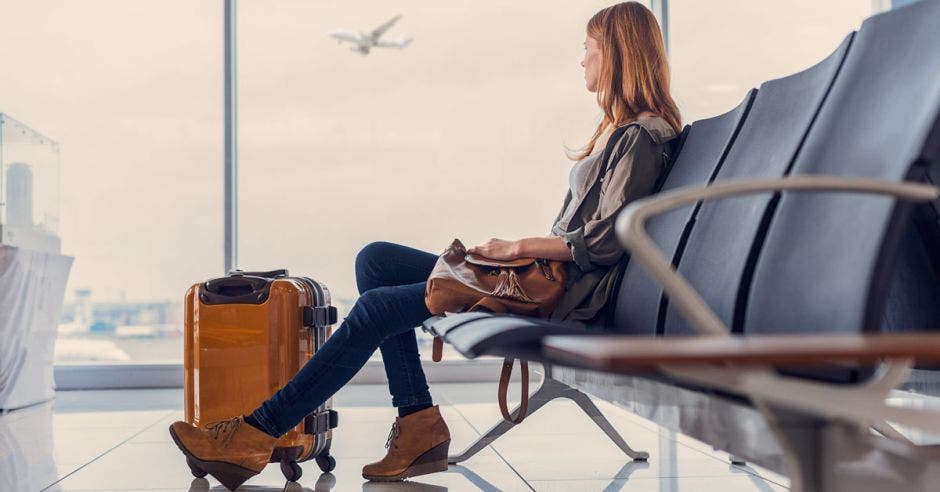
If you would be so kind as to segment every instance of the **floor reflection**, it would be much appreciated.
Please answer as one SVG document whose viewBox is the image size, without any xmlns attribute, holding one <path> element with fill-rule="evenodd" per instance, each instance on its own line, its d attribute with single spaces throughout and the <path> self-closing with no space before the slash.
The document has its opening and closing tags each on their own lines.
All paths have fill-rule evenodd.
<svg viewBox="0 0 940 492">
<path fill-rule="evenodd" d="M 239 492 L 318 492 L 331 490 L 335 485 L 335 477 L 328 473 L 320 477 L 313 489 L 304 487 L 300 483 L 287 481 L 283 487 L 243 485 L 236 490 Z M 223 491 L 227 492 L 230 490 L 220 484 L 210 488 L 210 482 L 204 478 L 194 478 L 188 490 L 191 492 Z"/>
<path fill-rule="evenodd" d="M 7 413 L 0 417 L 0 490 L 6 491 L 35 490 L 37 484 L 51 484 L 56 480 L 57 472 L 54 456 L 53 428 L 53 404 L 49 402 Z"/>
<path fill-rule="evenodd" d="M 391 483 L 365 481 L 361 476 L 361 467 L 372 461 L 373 433 L 385 433 L 389 411 L 383 387 L 364 385 L 344 388 L 337 405 L 347 416 L 346 426 L 337 431 L 337 469 L 321 475 L 313 464 L 304 470 L 309 473 L 298 482 L 286 482 L 275 465 L 240 487 L 240 491 L 272 491 L 323 492 L 341 490 L 385 491 L 512 490 L 602 490 L 612 492 L 637 488 L 667 492 L 728 485 L 725 490 L 780 490 L 757 476 L 758 471 L 749 467 L 730 467 L 726 461 L 703 450 L 692 451 L 677 442 L 677 434 L 663 428 L 646 428 L 621 418 L 619 423 L 629 429 L 632 438 L 654 453 L 649 463 L 631 461 L 612 445 L 608 451 L 593 449 L 589 440 L 603 438 L 589 419 L 583 419 L 575 406 L 556 405 L 550 418 L 533 418 L 522 431 L 504 438 L 502 447 L 489 449 L 464 464 L 450 466 L 447 471 Z M 55 402 L 0 415 L 0 492 L 38 491 L 139 491 L 150 490 L 203 492 L 227 490 L 210 476 L 194 480 L 165 428 L 181 416 L 179 390 L 122 390 L 61 393 Z M 490 399 L 495 385 L 473 385 L 438 386 L 463 397 L 471 393 L 478 403 L 445 404 L 445 411 L 451 413 L 453 430 L 467 441 L 480 435 L 476 428 L 499 416 Z M 567 422 L 564 430 L 557 427 L 560 420 Z M 690 466 L 678 466 L 684 458 Z"/>
<path fill-rule="evenodd" d="M 27 490 L 28 477 L 21 477 L 20 470 L 27 470 L 25 457 L 15 437 L 10 429 L 6 424 L 4 418 L 0 416 L 0 490 L 9 490 L 14 491 L 23 490 Z"/>
<path fill-rule="evenodd" d="M 621 468 L 615 476 L 616 477 L 604 490 L 604 492 L 619 492 L 628 484 L 630 476 L 636 471 L 650 468 L 650 464 L 646 461 L 630 461 Z"/>
<path fill-rule="evenodd" d="M 366 482 L 362 484 L 362 490 L 372 492 L 443 492 L 448 490 L 447 487 L 420 482 L 410 479 L 402 482 Z M 500 490 L 495 488 L 482 488 L 479 490 L 492 491 Z"/>
</svg>

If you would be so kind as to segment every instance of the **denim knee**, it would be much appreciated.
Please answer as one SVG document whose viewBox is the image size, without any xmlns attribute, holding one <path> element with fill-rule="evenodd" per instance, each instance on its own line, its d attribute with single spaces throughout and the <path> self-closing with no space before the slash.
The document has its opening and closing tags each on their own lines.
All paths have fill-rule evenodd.
<svg viewBox="0 0 940 492">
<path fill-rule="evenodd" d="M 382 257 L 392 243 L 384 241 L 374 241 L 364 246 L 357 254 L 355 261 L 355 265 L 356 271 L 368 267 L 371 261 L 378 257 Z"/>
<path fill-rule="evenodd" d="M 392 243 L 381 241 L 376 241 L 368 244 L 359 251 L 355 259 L 355 272 L 358 290 L 361 295 L 366 291 L 372 288 L 367 285 L 362 285 L 368 283 L 375 277 L 374 270 L 375 260 L 384 256 L 389 247 Z"/>
<path fill-rule="evenodd" d="M 381 343 L 388 335 L 378 328 L 386 325 L 388 307 L 386 298 L 389 294 L 387 287 L 377 287 L 363 293 L 357 300 L 346 319 L 350 329 L 356 335 L 362 335 L 368 337 L 376 343 Z"/>
</svg>

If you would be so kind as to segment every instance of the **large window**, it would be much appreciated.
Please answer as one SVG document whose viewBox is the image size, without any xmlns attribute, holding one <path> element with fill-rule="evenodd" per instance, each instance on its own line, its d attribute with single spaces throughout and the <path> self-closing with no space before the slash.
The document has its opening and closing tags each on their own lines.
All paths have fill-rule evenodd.
<svg viewBox="0 0 940 492">
<path fill-rule="evenodd" d="M 565 194 L 570 165 L 563 150 L 584 145 L 599 117 L 594 96 L 585 90 L 580 63 L 587 19 L 608 1 L 550 2 L 429 2 L 423 1 L 350 3 L 271 0 L 239 3 L 240 263 L 245 269 L 287 267 L 327 282 L 343 317 L 358 297 L 353 268 L 357 252 L 370 241 L 391 241 L 438 254 L 457 237 L 469 246 L 494 237 L 509 239 L 547 235 Z M 406 49 L 375 49 L 365 57 L 326 35 L 336 27 L 367 33 L 398 13 L 403 16 L 388 32 L 389 37 L 410 36 L 414 40 Z M 426 344 L 420 352 L 427 358 L 431 351 Z"/>
<path fill-rule="evenodd" d="M 599 118 L 594 96 L 585 90 L 580 64 L 586 19 L 611 1 L 432 2 L 409 0 L 396 3 L 287 0 L 251 0 L 238 3 L 239 267 L 252 270 L 284 267 L 327 283 L 343 317 L 357 298 L 353 267 L 356 253 L 371 241 L 392 241 L 439 254 L 456 236 L 470 246 L 494 237 L 510 239 L 546 235 L 565 195 L 570 165 L 564 150 L 585 144 Z M 182 297 L 189 284 L 222 274 L 223 18 L 222 1 L 127 2 L 123 0 L 33 1 L 0 0 L 0 113 L 32 130 L 33 147 L 42 149 L 60 181 L 60 200 L 37 203 L 32 217 L 61 238 L 61 252 L 74 257 L 57 348 L 58 361 L 93 360 L 131 361 L 181 358 Z M 762 2 L 669 0 L 668 9 L 673 90 L 686 122 L 724 112 L 764 80 L 796 72 L 823 58 L 874 9 L 872 0 Z M 388 36 L 414 38 L 406 49 L 379 48 L 364 56 L 326 35 L 336 28 L 367 32 L 400 13 Z M 33 165 L 33 179 L 49 180 Z M 22 180 L 25 166 L 11 166 Z"/>
<path fill-rule="evenodd" d="M 824 58 L 836 48 L 848 33 L 858 28 L 862 20 L 873 13 L 873 0 L 839 0 L 822 2 L 810 0 L 768 1 L 708 0 L 669 0 L 670 44 L 670 59 L 672 67 L 673 91 L 686 122 L 723 113 L 737 105 L 749 89 L 758 87 L 764 81 L 789 75 L 809 67 Z"/>
<path fill-rule="evenodd" d="M 128 361 L 181 358 L 181 299 L 188 284 L 219 273 L 222 265 L 221 213 L 222 111 L 222 15 L 220 2 L 172 0 L 157 3 L 119 0 L 35 1 L 0 0 L 0 112 L 21 125 L 3 124 L 5 132 L 24 126 L 35 132 L 22 138 L 18 148 L 50 149 L 39 144 L 42 138 L 56 142 L 54 157 L 6 155 L 4 164 L 25 163 L 5 170 L 23 178 L 31 171 L 37 193 L 48 188 L 40 186 L 51 166 L 58 164 L 60 205 L 34 195 L 32 215 L 36 224 L 44 222 L 60 237 L 62 253 L 74 257 L 56 349 L 56 361 L 97 360 Z"/>
</svg>

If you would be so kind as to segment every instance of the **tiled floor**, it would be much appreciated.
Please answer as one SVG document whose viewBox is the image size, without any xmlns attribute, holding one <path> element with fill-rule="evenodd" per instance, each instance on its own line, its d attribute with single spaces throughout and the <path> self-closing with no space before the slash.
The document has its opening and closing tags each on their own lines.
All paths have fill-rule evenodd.
<svg viewBox="0 0 940 492">
<path fill-rule="evenodd" d="M 461 466 L 451 466 L 447 472 L 417 477 L 401 484 L 370 483 L 361 478 L 361 466 L 383 456 L 385 439 L 395 415 L 385 385 L 350 385 L 336 395 L 334 403 L 340 414 L 340 426 L 334 433 L 333 450 L 338 466 L 331 474 L 322 474 L 313 462 L 302 464 L 305 473 L 298 483 L 286 483 L 277 466 L 271 466 L 238 489 L 249 491 L 295 490 L 299 491 L 404 490 L 428 491 L 461 490 L 692 491 L 764 491 L 785 490 L 781 477 L 751 468 L 729 465 L 726 455 L 711 450 L 707 445 L 676 435 L 602 401 L 596 402 L 633 447 L 651 452 L 649 463 L 632 463 L 568 400 L 553 402 Z M 181 390 L 118 390 L 104 391 L 59 392 L 55 402 L 0 416 L 0 491 L 49 491 L 225 490 L 216 480 L 193 479 L 167 431 L 168 424 L 181 417 Z M 451 454 L 460 451 L 500 418 L 495 402 L 496 384 L 436 384 L 431 389 L 452 432 Z"/>
</svg>

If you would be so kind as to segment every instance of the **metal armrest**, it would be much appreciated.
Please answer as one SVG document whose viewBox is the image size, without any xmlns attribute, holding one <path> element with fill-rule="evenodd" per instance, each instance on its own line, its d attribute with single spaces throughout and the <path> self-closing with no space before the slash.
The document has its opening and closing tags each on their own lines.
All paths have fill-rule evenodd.
<svg viewBox="0 0 940 492">
<path fill-rule="evenodd" d="M 758 335 L 742 337 L 640 337 L 625 335 L 609 335 L 592 337 L 565 335 L 548 335 L 542 342 L 543 352 L 548 356 L 577 367 L 630 374 L 639 369 L 657 368 L 665 365 L 674 367 L 685 366 L 734 365 L 751 367 L 781 365 L 819 366 L 836 361 L 847 361 L 865 363 L 878 363 L 885 359 L 909 359 L 921 361 L 940 361 L 940 333 L 907 333 L 866 335 L 858 334 L 832 334 L 808 336 L 801 334 L 777 335 Z"/>
<path fill-rule="evenodd" d="M 784 191 L 819 191 L 889 195 L 899 199 L 915 202 L 925 202 L 938 199 L 940 191 L 937 187 L 913 182 L 897 183 L 871 179 L 816 175 L 812 176 L 796 176 L 774 179 L 742 179 L 722 181 L 703 187 L 685 187 L 631 202 L 617 217 L 615 229 L 620 242 L 631 254 L 631 261 L 637 261 L 661 284 L 671 300 L 696 330 L 702 334 L 718 336 L 728 336 L 730 331 L 687 281 L 674 268 L 646 232 L 645 224 L 649 218 L 677 208 L 698 202 L 751 194 Z"/>
</svg>

